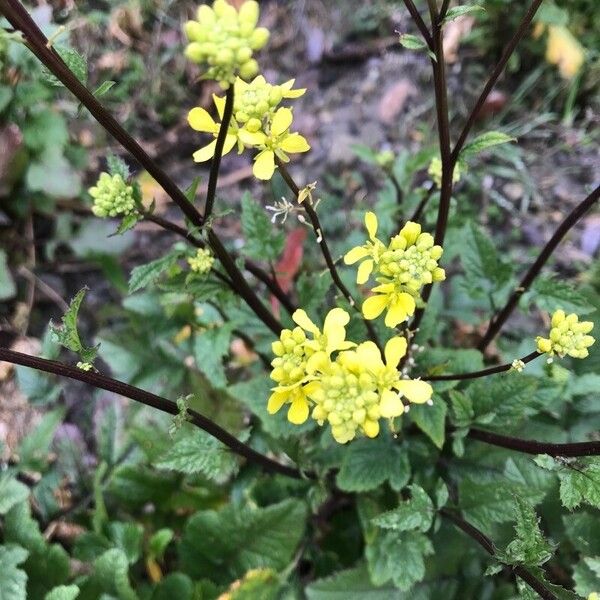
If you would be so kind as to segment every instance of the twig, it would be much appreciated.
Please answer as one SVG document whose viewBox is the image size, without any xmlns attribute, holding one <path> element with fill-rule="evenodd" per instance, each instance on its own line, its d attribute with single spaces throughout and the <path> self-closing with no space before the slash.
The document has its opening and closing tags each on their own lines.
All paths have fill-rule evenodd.
<svg viewBox="0 0 600 600">
<path fill-rule="evenodd" d="M 432 37 L 424 21 L 412 0 L 404 0 L 404 3 L 420 32 L 428 46 L 431 50 L 433 48 L 433 44 Z"/>
<path fill-rule="evenodd" d="M 529 288 L 561 241 L 569 231 L 591 208 L 600 198 L 600 184 L 576 207 L 569 214 L 563 221 L 552 236 L 510 297 L 504 307 L 490 322 L 487 330 L 477 348 L 483 352 L 498 333 L 517 305 L 521 297 Z"/>
<path fill-rule="evenodd" d="M 452 165 L 456 164 L 460 153 L 482 107 L 504 69 L 514 50 L 525 34 L 543 0 L 533 0 L 533 1 L 520 23 L 515 33 L 507 45 L 499 61 L 493 70 L 474 106 L 470 113 L 464 126 L 459 135 L 451 155 Z"/>
<path fill-rule="evenodd" d="M 23 265 L 19 268 L 18 273 L 33 283 L 34 288 L 36 287 L 52 301 L 64 312 L 65 312 L 70 308 L 64 300 L 52 287 L 47 284 L 34 273 Z"/>
<path fill-rule="evenodd" d="M 175 403 L 154 394 L 141 389 L 97 373 L 89 372 L 54 361 L 32 356 L 0 347 L 0 360 L 32 368 L 56 375 L 80 381 L 98 388 L 121 395 L 148 406 L 172 415 L 177 415 L 180 411 Z M 242 442 L 205 416 L 193 410 L 187 410 L 191 423 L 217 439 L 237 454 L 259 465 L 268 472 L 281 474 L 294 478 L 301 478 L 303 474 L 296 468 L 284 465 L 258 452 Z"/>
<path fill-rule="evenodd" d="M 499 365 L 477 371 L 468 373 L 464 373 L 441 375 L 424 376 L 420 378 L 425 381 L 446 381 L 465 380 L 479 378 L 498 373 L 509 371 L 512 367 L 514 363 L 509 363 L 505 364 Z M 535 351 L 518 360 L 526 364 L 542 355 L 539 352 Z"/>
<path fill-rule="evenodd" d="M 479 544 L 490 556 L 495 556 L 496 552 L 495 547 L 491 539 L 474 526 L 448 509 L 443 508 L 438 512 L 450 521 Z M 520 578 L 545 600 L 558 600 L 555 594 L 545 587 L 541 582 L 522 566 L 518 565 L 506 565 L 512 569 L 514 574 Z"/>
<path fill-rule="evenodd" d="M 318 216 L 308 197 L 302 204 L 310 220 L 319 245 L 333 281 L 336 286 L 349 303 L 357 312 L 361 311 L 352 295 L 341 279 L 338 272 L 330 251 Z M 277 158 L 275 159 L 281 175 L 296 198 L 298 198 L 301 191 L 282 162 Z M 367 329 L 370 339 L 381 349 L 381 345 L 372 323 L 363 317 L 363 321 Z"/>
<path fill-rule="evenodd" d="M 226 98 L 222 120 L 216 140 L 215 151 L 211 161 L 204 215 L 205 222 L 209 221 L 213 210 L 221 161 L 224 147 L 233 111 L 234 101 L 234 86 L 233 84 L 227 89 Z"/>
</svg>

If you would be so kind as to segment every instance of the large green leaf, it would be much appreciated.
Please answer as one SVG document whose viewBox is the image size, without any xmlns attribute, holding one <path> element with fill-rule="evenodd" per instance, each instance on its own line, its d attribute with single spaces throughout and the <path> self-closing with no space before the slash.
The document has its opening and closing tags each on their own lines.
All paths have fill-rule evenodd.
<svg viewBox="0 0 600 600">
<path fill-rule="evenodd" d="M 164 273 L 175 266 L 183 253 L 181 250 L 175 249 L 163 256 L 146 264 L 137 266 L 132 270 L 129 281 L 129 292 L 130 294 L 145 288 L 155 283 L 161 276 Z"/>
<path fill-rule="evenodd" d="M 529 298 L 542 310 L 552 313 L 558 309 L 561 309 L 568 313 L 574 312 L 580 315 L 585 315 L 596 310 L 597 308 L 585 293 L 577 289 L 572 282 L 547 276 L 542 276 L 535 279 Z"/>
<path fill-rule="evenodd" d="M 227 582 L 240 577 L 250 569 L 263 568 L 283 569 L 291 559 L 304 533 L 306 513 L 306 508 L 302 502 L 292 499 L 264 508 L 239 507 L 231 504 L 219 511 L 208 510 L 199 512 L 192 516 L 186 525 L 179 550 L 182 569 L 194 579 L 208 577 L 217 582 Z"/>
</svg>

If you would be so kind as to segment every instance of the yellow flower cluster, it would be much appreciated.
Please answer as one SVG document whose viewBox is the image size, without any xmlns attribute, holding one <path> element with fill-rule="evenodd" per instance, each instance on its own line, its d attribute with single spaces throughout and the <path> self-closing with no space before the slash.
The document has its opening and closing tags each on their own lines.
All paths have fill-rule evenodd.
<svg viewBox="0 0 600 600">
<path fill-rule="evenodd" d="M 589 334 L 593 328 L 593 323 L 589 321 L 579 321 L 578 316 L 573 313 L 568 315 L 562 310 L 556 310 L 552 316 L 551 323 L 552 326 L 549 334 L 549 338 L 537 337 L 536 339 L 538 352 L 542 353 L 546 353 L 552 356 L 555 354 L 562 358 L 566 355 L 576 358 L 586 358 L 589 354 L 588 349 L 595 341 L 594 337 Z"/>
<path fill-rule="evenodd" d="M 282 100 L 296 98 L 304 94 L 305 89 L 293 89 L 294 79 L 280 85 L 270 85 L 262 76 L 258 76 L 252 82 L 248 83 L 236 78 L 234 89 L 234 112 L 224 144 L 223 155 L 228 154 L 236 145 L 240 154 L 246 147 L 258 150 L 254 160 L 253 174 L 261 180 L 270 180 L 275 170 L 275 156 L 285 163 L 290 161 L 288 154 L 305 152 L 311 149 L 306 139 L 299 134 L 290 131 L 293 119 L 293 114 L 290 108 L 279 106 Z M 196 107 L 189 112 L 188 121 L 191 127 L 197 131 L 212 134 L 215 140 L 194 153 L 193 157 L 196 162 L 203 162 L 211 159 L 215 152 L 216 140 L 221 124 L 216 122 L 204 108 Z M 219 117 L 223 120 L 225 98 L 213 96 Z"/>
<path fill-rule="evenodd" d="M 109 217 L 126 216 L 136 211 L 136 203 L 133 187 L 127 184 L 121 175 L 116 174 L 112 176 L 104 171 L 101 173 L 95 186 L 91 187 L 88 191 L 94 200 L 92 211 L 97 217 Z"/>
<path fill-rule="evenodd" d="M 272 349 L 275 356 L 271 378 L 278 383 L 268 401 L 268 412 L 274 414 L 285 404 L 289 404 L 288 420 L 296 425 L 306 421 L 310 415 L 321 425 L 329 423 L 333 437 L 338 443 L 347 443 L 361 433 L 369 437 L 376 437 L 380 431 L 379 419 L 399 417 L 404 411 L 403 397 L 409 402 L 424 403 L 431 399 L 432 389 L 428 383 L 417 380 L 402 379 L 397 367 L 407 348 L 406 338 L 394 337 L 386 344 L 384 361 L 378 348 L 372 341 L 357 345 L 346 340 L 346 327 L 350 318 L 345 310 L 337 308 L 330 311 L 325 319 L 322 332 L 303 310 L 297 310 L 292 317 L 299 327 L 281 332 L 280 340 L 273 343 Z"/>
<path fill-rule="evenodd" d="M 209 250 L 205 249 L 198 249 L 196 255 L 187 259 L 187 261 L 192 271 L 199 274 L 203 274 L 208 273 L 211 269 L 214 263 L 214 258 Z"/>
<path fill-rule="evenodd" d="M 198 8 L 196 21 L 188 21 L 183 28 L 190 42 L 184 51 L 187 58 L 205 68 L 204 78 L 216 80 L 223 89 L 227 89 L 235 80 L 237 75 L 245 79 L 249 79 L 258 73 L 258 64 L 253 57 L 253 52 L 262 48 L 268 42 L 269 32 L 265 27 L 256 27 L 259 16 L 259 4 L 253 0 L 248 0 L 237 10 L 225 0 L 214 0 L 212 8 L 204 4 Z"/>
<path fill-rule="evenodd" d="M 421 232 L 421 226 L 413 222 L 407 222 L 400 232 L 392 238 L 387 246 L 376 237 L 378 222 L 375 214 L 368 211 L 364 217 L 369 239 L 364 245 L 353 248 L 344 256 L 345 264 L 353 264 L 361 260 L 357 275 L 357 283 L 364 285 L 374 271 L 379 284 L 372 289 L 373 295 L 366 299 L 361 308 L 366 319 L 375 319 L 386 309 L 385 324 L 392 329 L 413 315 L 418 301 L 420 301 L 420 290 L 424 285 L 445 280 L 445 271 L 437 265 L 443 251 L 442 247 L 435 244 L 431 234 Z"/>
</svg>

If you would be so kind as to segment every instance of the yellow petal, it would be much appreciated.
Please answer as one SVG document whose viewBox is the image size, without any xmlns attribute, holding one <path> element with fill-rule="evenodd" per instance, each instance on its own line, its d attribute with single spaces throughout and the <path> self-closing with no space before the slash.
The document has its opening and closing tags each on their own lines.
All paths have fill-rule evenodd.
<svg viewBox="0 0 600 600">
<path fill-rule="evenodd" d="M 305 138 L 301 135 L 297 133 L 291 133 L 284 138 L 279 144 L 279 148 L 281 148 L 284 152 L 295 153 L 301 153 L 306 152 L 310 150 L 310 146 Z"/>
<path fill-rule="evenodd" d="M 271 131 L 272 135 L 278 136 L 284 133 L 291 126 L 293 119 L 292 111 L 288 108 L 279 108 L 276 112 L 273 118 L 271 126 Z"/>
<path fill-rule="evenodd" d="M 188 123 L 194 130 L 202 132 L 215 133 L 218 131 L 219 127 L 207 111 L 201 107 L 194 107 L 188 114 Z"/>
<path fill-rule="evenodd" d="M 285 392 L 276 391 L 269 397 L 267 409 L 270 414 L 274 414 L 280 410 L 280 409 L 289 397 L 289 393 Z"/>
<path fill-rule="evenodd" d="M 390 294 L 394 292 L 395 286 L 393 283 L 385 283 L 387 284 L 382 284 L 373 288 L 372 291 L 384 294 Z"/>
<path fill-rule="evenodd" d="M 400 235 L 405 238 L 408 246 L 413 245 L 421 232 L 421 226 L 417 223 L 409 221 L 405 225 L 400 232 Z"/>
<path fill-rule="evenodd" d="M 299 425 L 303 423 L 307 420 L 309 413 L 309 407 L 308 402 L 304 396 L 304 395 L 299 393 L 294 398 L 288 411 L 287 417 L 291 423 Z"/>
<path fill-rule="evenodd" d="M 223 156 L 229 153 L 237 143 L 237 136 L 233 134 L 228 133 L 226 136 L 222 154 Z"/>
<path fill-rule="evenodd" d="M 401 380 L 393 384 L 395 388 L 412 403 L 421 404 L 425 403 L 430 400 L 433 392 L 432 386 L 428 383 L 420 380 Z"/>
<path fill-rule="evenodd" d="M 370 438 L 376 437 L 379 433 L 380 428 L 378 423 L 380 422 L 367 419 L 363 424 L 362 427 L 366 436 Z"/>
<path fill-rule="evenodd" d="M 225 103 L 226 101 L 224 97 L 220 97 L 215 94 L 213 94 L 213 100 L 215 105 L 217 109 L 218 114 L 221 119 L 223 118 Z"/>
<path fill-rule="evenodd" d="M 355 350 L 359 358 L 360 364 L 375 373 L 384 367 L 384 365 L 381 359 L 381 354 L 375 343 L 371 341 L 360 343 Z"/>
<path fill-rule="evenodd" d="M 319 391 L 322 390 L 321 384 L 317 381 L 312 381 L 303 386 L 303 391 L 306 396 L 311 397 L 315 396 L 315 395 L 319 396 Z"/>
<path fill-rule="evenodd" d="M 383 311 L 386 307 L 388 302 L 388 297 L 384 295 L 373 295 L 365 300 L 362 306 L 362 311 L 365 318 L 371 320 L 377 318 Z"/>
<path fill-rule="evenodd" d="M 311 375 L 318 371 L 322 371 L 328 362 L 328 358 L 327 354 L 323 351 L 317 351 L 309 357 L 306 363 L 306 372 Z"/>
<path fill-rule="evenodd" d="M 291 98 L 289 99 L 297 98 L 301 96 L 306 92 L 306 88 L 292 89 L 296 79 L 292 79 L 280 85 L 282 90 L 284 98 Z"/>
<path fill-rule="evenodd" d="M 250 132 L 243 128 L 238 131 L 238 137 L 245 145 L 250 146 L 257 146 L 264 145 L 266 138 L 265 134 L 261 132 Z"/>
<path fill-rule="evenodd" d="M 377 232 L 378 225 L 378 221 L 376 215 L 372 212 L 367 212 L 365 215 L 365 225 L 367 229 L 369 236 L 373 241 Z"/>
<path fill-rule="evenodd" d="M 320 330 L 312 321 L 308 316 L 306 312 L 302 309 L 298 309 L 293 313 L 292 318 L 296 323 L 305 330 L 309 332 L 314 334 L 315 336 L 320 335 Z"/>
<path fill-rule="evenodd" d="M 363 246 L 358 246 L 353 248 L 345 254 L 344 259 L 345 264 L 350 265 L 370 255 L 370 252 Z"/>
<path fill-rule="evenodd" d="M 404 411 L 404 406 L 398 394 L 390 390 L 386 390 L 381 394 L 380 409 L 381 417 L 390 418 L 400 416 Z"/>
<path fill-rule="evenodd" d="M 406 293 L 399 294 L 395 302 L 391 304 L 386 315 L 385 322 L 386 326 L 392 328 L 403 322 L 414 313 L 415 307 L 415 302 L 412 296 Z"/>
<path fill-rule="evenodd" d="M 324 334 L 328 337 L 332 336 L 334 337 L 342 335 L 342 341 L 345 337 L 344 327 L 350 322 L 350 315 L 344 310 L 340 308 L 335 308 L 330 310 L 325 319 L 323 330 Z"/>
<path fill-rule="evenodd" d="M 256 178 L 263 180 L 269 180 L 273 175 L 275 169 L 274 154 L 271 150 L 265 150 L 256 157 L 253 167 L 253 173 Z"/>
<path fill-rule="evenodd" d="M 359 267 L 357 273 L 357 277 L 356 282 L 359 284 L 363 284 L 367 282 L 373 270 L 374 262 L 370 259 L 362 262 Z"/>
<path fill-rule="evenodd" d="M 390 367 L 396 367 L 400 361 L 401 358 L 406 354 L 407 346 L 406 338 L 397 336 L 387 341 L 385 348 L 385 353 L 386 365 Z"/>
<path fill-rule="evenodd" d="M 214 141 L 194 152 L 193 157 L 194 162 L 204 162 L 210 160 L 213 156 L 215 151 L 216 141 L 215 139 Z"/>
</svg>

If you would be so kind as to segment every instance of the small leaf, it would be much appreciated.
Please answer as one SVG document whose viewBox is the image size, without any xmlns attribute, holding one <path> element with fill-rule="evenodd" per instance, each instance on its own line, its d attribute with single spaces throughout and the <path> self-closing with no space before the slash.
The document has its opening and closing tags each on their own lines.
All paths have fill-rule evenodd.
<svg viewBox="0 0 600 600">
<path fill-rule="evenodd" d="M 63 585 L 56 587 L 47 593 L 44 600 L 75 600 L 79 596 L 80 590 L 78 586 L 74 585 Z"/>
<path fill-rule="evenodd" d="M 121 176 L 123 180 L 127 181 L 130 176 L 130 170 L 128 166 L 123 159 L 116 155 L 111 153 L 109 153 L 106 158 L 107 165 L 108 171 L 110 175 L 117 175 Z"/>
<path fill-rule="evenodd" d="M 409 34 L 401 34 L 399 39 L 400 44 L 404 47 L 411 50 L 422 50 L 427 48 L 427 43 L 420 37 L 415 35 Z"/>
<path fill-rule="evenodd" d="M 67 46 L 59 45 L 53 45 L 54 49 L 81 83 L 86 85 L 88 77 L 88 67 L 86 58 L 76 50 Z M 62 87 L 63 85 L 46 67 L 42 67 L 42 74 L 45 81 L 50 85 L 57 87 Z"/>
<path fill-rule="evenodd" d="M 164 528 L 155 532 L 151 537 L 148 543 L 148 549 L 151 557 L 157 560 L 162 560 L 165 551 L 167 547 L 173 539 L 174 533 L 172 529 Z"/>
<path fill-rule="evenodd" d="M 94 90 L 93 95 L 97 98 L 99 98 L 107 93 L 117 82 L 110 80 L 108 80 L 103 82 Z"/>
<path fill-rule="evenodd" d="M 215 327 L 209 328 L 202 332 L 197 334 L 194 339 L 194 354 L 197 366 L 207 378 L 210 383 L 217 388 L 224 388 L 227 384 L 223 360 L 228 355 L 233 327 L 233 323 L 225 323 Z"/>
<path fill-rule="evenodd" d="M 477 5 L 462 5 L 453 7 L 448 10 L 445 17 L 442 22 L 444 24 L 464 15 L 471 14 L 471 13 L 485 11 L 484 7 Z"/>
<path fill-rule="evenodd" d="M 190 203 L 194 203 L 198 187 L 201 181 L 201 176 L 196 176 L 188 187 L 184 192 L 186 197 Z"/>
<path fill-rule="evenodd" d="M 129 567 L 126 555 L 121 549 L 114 548 L 107 551 L 98 558 L 94 563 L 94 579 L 98 581 L 103 590 L 109 594 L 115 595 L 121 600 L 139 600 L 137 595 L 131 586 L 128 573 Z"/>
<path fill-rule="evenodd" d="M 156 282 L 164 272 L 172 268 L 182 256 L 182 251 L 178 250 L 173 250 L 162 257 L 143 265 L 138 266 L 133 269 L 129 281 L 129 293 L 131 294 L 147 287 Z"/>
<path fill-rule="evenodd" d="M 510 136 L 504 133 L 497 131 L 492 131 L 480 135 L 464 147 L 460 154 L 461 158 L 467 159 L 472 157 L 491 147 L 498 145 L 516 141 L 516 138 Z"/>
<path fill-rule="evenodd" d="M 445 439 L 445 423 L 447 407 L 440 395 L 434 394 L 433 400 L 433 404 L 411 405 L 409 413 L 411 420 L 429 437 L 436 447 L 440 449 L 443 447 Z"/>
<path fill-rule="evenodd" d="M 0 476 L 0 515 L 4 515 L 14 506 L 26 500 L 29 496 L 29 488 L 24 484 L 7 474 Z"/>
<path fill-rule="evenodd" d="M 424 532 L 428 531 L 431 526 L 434 514 L 434 509 L 433 504 L 430 498 L 427 494 L 420 486 L 414 484 L 408 487 L 411 493 L 411 498 L 403 502 L 396 508 L 379 515 L 372 520 L 373 524 L 382 529 L 390 529 L 398 531 L 418 530 Z"/>
</svg>

